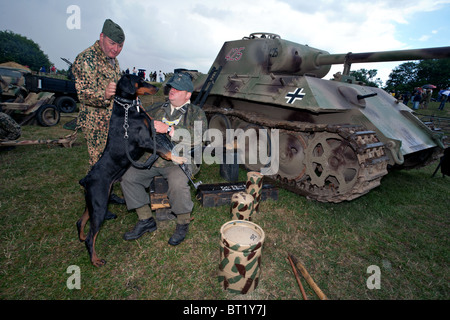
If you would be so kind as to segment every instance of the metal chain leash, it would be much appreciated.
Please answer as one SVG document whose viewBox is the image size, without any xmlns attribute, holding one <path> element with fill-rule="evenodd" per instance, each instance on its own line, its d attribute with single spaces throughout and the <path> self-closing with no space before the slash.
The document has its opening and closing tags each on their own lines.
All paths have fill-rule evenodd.
<svg viewBox="0 0 450 320">
<path fill-rule="evenodd" d="M 140 112 L 139 106 L 141 105 L 141 101 L 139 98 L 133 101 L 133 103 L 129 104 L 119 101 L 119 99 L 115 98 L 115 102 L 116 102 L 120 105 L 125 109 L 125 114 L 123 127 L 125 131 L 124 135 L 124 139 L 128 139 L 128 130 L 129 126 L 128 121 L 128 111 L 132 106 L 136 105 L 137 111 Z"/>
<path fill-rule="evenodd" d="M 128 120 L 128 113 L 129 107 L 130 109 L 132 105 L 123 105 L 123 106 L 125 110 L 125 114 L 123 127 L 125 130 L 124 139 L 128 139 L 128 132 L 127 132 L 129 127 Z"/>
</svg>

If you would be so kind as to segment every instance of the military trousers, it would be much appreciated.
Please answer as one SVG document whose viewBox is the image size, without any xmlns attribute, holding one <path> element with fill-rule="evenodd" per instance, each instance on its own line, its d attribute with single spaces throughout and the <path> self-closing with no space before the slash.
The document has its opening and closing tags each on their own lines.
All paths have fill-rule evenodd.
<svg viewBox="0 0 450 320">
<path fill-rule="evenodd" d="M 150 204 L 150 198 L 149 193 L 147 190 L 150 186 L 152 179 L 156 176 L 162 176 L 168 182 L 168 188 L 167 195 L 172 212 L 176 215 L 190 213 L 193 207 L 193 202 L 191 196 L 188 178 L 179 166 L 159 167 L 154 167 L 154 166 L 149 169 L 138 169 L 134 167 L 130 167 L 122 177 L 120 184 L 128 210 L 136 209 L 146 205 Z"/>
</svg>

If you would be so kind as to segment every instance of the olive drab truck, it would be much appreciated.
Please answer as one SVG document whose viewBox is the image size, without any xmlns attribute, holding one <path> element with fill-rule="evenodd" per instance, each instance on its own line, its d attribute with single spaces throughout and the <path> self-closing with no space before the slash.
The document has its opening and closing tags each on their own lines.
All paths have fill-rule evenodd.
<svg viewBox="0 0 450 320">
<path fill-rule="evenodd" d="M 194 102 L 203 108 L 208 117 L 210 127 L 225 133 L 227 129 L 262 132 L 267 132 L 267 142 L 264 146 L 272 157 L 277 154 L 278 170 L 266 176 L 271 180 L 275 180 L 282 187 L 315 200 L 325 202 L 338 202 L 355 199 L 378 186 L 390 167 L 405 168 L 421 167 L 436 158 L 444 149 L 442 133 L 433 131 L 418 119 L 409 108 L 382 89 L 358 84 L 349 74 L 351 63 L 450 58 L 450 47 L 410 50 L 361 53 L 331 54 L 323 50 L 285 40 L 276 34 L 266 33 L 255 33 L 238 40 L 225 42 L 208 73 L 191 72 L 195 87 L 193 95 Z M 332 80 L 324 79 L 333 64 L 344 64 L 343 72 L 335 74 Z M 270 164 L 249 162 L 244 164 L 247 170 L 258 170 Z"/>
</svg>

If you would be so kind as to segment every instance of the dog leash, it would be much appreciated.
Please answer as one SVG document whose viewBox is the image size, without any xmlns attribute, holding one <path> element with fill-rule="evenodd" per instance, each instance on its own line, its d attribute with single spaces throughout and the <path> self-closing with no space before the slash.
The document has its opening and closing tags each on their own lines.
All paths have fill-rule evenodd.
<svg viewBox="0 0 450 320">
<path fill-rule="evenodd" d="M 136 106 L 138 113 L 140 112 L 139 107 L 139 106 L 141 102 L 139 98 L 136 100 L 131 100 L 118 97 L 114 97 L 115 102 L 117 103 L 124 108 L 125 112 L 124 121 L 123 127 L 125 131 L 124 136 L 125 139 L 128 139 L 128 130 L 129 126 L 128 121 L 128 112 L 131 107 Z"/>
<path fill-rule="evenodd" d="M 125 143 L 125 152 L 128 159 L 134 167 L 143 169 L 147 169 L 151 167 L 158 157 L 157 153 L 155 152 L 147 159 L 145 163 L 141 163 L 137 162 L 131 158 L 129 151 L 129 145 L 126 141 L 129 139 L 128 132 L 129 125 L 128 122 L 128 112 L 131 107 L 136 106 L 138 113 L 140 113 L 139 105 L 143 106 L 140 99 L 132 100 L 126 99 L 119 97 L 114 97 L 115 102 L 124 108 L 125 112 L 124 121 L 123 127 L 125 131 L 124 135 Z M 152 132 L 153 138 L 156 134 L 153 123 L 153 119 L 148 116 L 146 112 L 143 114 L 148 117 L 150 121 L 150 128 Z M 152 139 L 153 141 L 153 150 L 156 150 L 156 139 Z"/>
</svg>

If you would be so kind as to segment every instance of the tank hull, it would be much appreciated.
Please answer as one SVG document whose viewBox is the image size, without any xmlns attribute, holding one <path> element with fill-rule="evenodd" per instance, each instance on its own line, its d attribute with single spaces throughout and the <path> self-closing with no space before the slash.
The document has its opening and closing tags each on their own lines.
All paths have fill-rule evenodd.
<svg viewBox="0 0 450 320">
<path fill-rule="evenodd" d="M 382 89 L 351 83 L 345 76 L 329 80 L 320 79 L 328 70 L 314 64 L 318 56 L 328 53 L 308 46 L 309 54 L 306 58 L 300 45 L 277 38 L 261 39 L 246 39 L 225 43 L 211 68 L 217 72 L 212 80 L 209 75 L 194 73 L 194 97 L 202 94 L 208 81 L 212 83 L 208 90 L 208 94 L 202 101 L 202 106 L 209 117 L 210 127 L 222 130 L 237 129 L 249 130 L 257 128 L 277 131 L 277 135 L 268 139 L 277 138 L 276 150 L 271 150 L 272 156 L 276 154 L 279 158 L 279 170 L 267 176 L 293 191 L 319 201 L 336 202 L 355 199 L 379 185 L 382 177 L 388 173 L 388 167 L 412 168 L 424 165 L 435 159 L 443 148 L 442 135 L 431 130 L 416 117 L 411 110 Z M 245 164 L 249 170 L 259 170 L 258 164 Z"/>
</svg>

